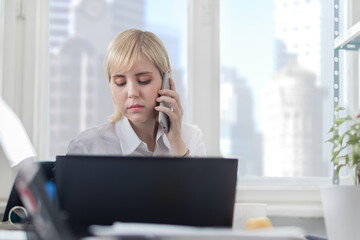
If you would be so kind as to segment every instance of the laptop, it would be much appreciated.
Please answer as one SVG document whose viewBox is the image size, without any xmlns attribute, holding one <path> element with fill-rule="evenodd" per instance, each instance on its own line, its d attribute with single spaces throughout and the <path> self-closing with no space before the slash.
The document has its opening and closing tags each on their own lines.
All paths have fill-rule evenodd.
<svg viewBox="0 0 360 240">
<path fill-rule="evenodd" d="M 149 223 L 169 224 L 202 227 L 226 227 L 231 228 L 232 224 L 236 186 L 238 161 L 234 159 L 214 158 L 189 158 L 147 157 L 96 156 L 70 155 L 56 157 L 56 165 L 55 174 L 58 204 L 61 211 L 65 213 L 68 222 L 74 232 L 81 235 L 91 225 L 110 225 L 116 222 Z"/>
</svg>

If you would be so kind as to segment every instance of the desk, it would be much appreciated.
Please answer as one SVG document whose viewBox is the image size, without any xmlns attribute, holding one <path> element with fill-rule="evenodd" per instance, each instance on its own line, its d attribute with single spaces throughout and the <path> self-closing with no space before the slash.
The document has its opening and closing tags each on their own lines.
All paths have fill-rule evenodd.
<svg viewBox="0 0 360 240">
<path fill-rule="evenodd" d="M 160 239 L 179 240 L 187 240 L 191 239 L 206 240 L 215 240 L 219 239 L 236 240 L 240 240 L 247 239 L 251 236 L 251 239 L 274 239 L 273 237 L 277 235 L 268 234 L 264 231 L 264 236 L 262 237 L 258 234 L 248 234 L 244 232 L 236 234 L 236 232 L 231 233 L 227 230 L 210 229 L 198 230 L 193 231 L 191 228 L 178 226 L 170 227 L 170 229 L 166 229 L 160 225 L 160 227 L 157 231 L 159 235 L 164 237 Z M 4 223 L 0 223 L 0 240 L 36 240 L 38 239 L 36 235 L 33 231 L 24 230 L 24 228 L 20 225 L 11 225 Z M 296 240 L 326 240 L 326 238 L 322 238 L 313 236 L 307 236 L 305 239 L 298 235 L 298 229 L 290 229 L 289 234 L 281 234 L 282 230 L 278 231 L 274 231 L 274 233 L 278 232 L 277 239 Z M 106 237 L 117 235 L 109 229 L 109 227 L 100 226 L 100 233 L 103 229 L 104 231 L 111 234 Z M 123 224 L 126 226 L 133 226 L 126 230 L 130 235 L 134 233 L 134 224 Z M 84 240 L 103 239 L 100 237 L 85 237 Z M 146 227 L 144 230 L 143 226 L 148 226 L 146 225 L 140 224 L 141 230 L 146 232 Z M 140 231 L 135 229 L 137 233 Z M 156 227 L 150 227 L 156 229 Z M 169 234 L 163 234 L 167 232 Z M 189 229 L 191 230 L 189 233 Z M 180 232 L 177 230 L 181 230 Z M 108 234 L 104 234 L 105 236 Z"/>
<path fill-rule="evenodd" d="M 296 227 L 274 228 L 262 229 L 249 231 L 243 230 L 236 230 L 228 228 L 209 228 L 185 226 L 181 226 L 161 224 L 133 223 L 126 223 L 118 222 L 110 226 L 91 226 L 90 230 L 95 236 L 102 237 L 106 239 L 124 237 L 146 239 L 150 236 L 152 237 L 148 239 L 179 240 L 216 240 L 220 239 L 225 240 L 275 240 L 273 239 L 282 240 L 306 240 L 304 235 L 302 229 Z"/>
<path fill-rule="evenodd" d="M 28 235 L 26 231 L 20 230 L 4 230 L 0 229 L 0 240 L 27 240 L 30 239 L 26 236 Z"/>
<path fill-rule="evenodd" d="M 33 231 L 33 227 L 30 225 L 12 225 L 5 222 L 0 222 L 0 240 L 33 240 L 38 239 Z"/>
</svg>

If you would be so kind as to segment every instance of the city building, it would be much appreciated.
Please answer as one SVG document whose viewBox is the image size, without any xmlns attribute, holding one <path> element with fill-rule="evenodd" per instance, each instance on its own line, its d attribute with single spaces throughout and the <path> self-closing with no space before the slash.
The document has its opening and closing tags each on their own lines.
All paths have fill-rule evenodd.
<svg viewBox="0 0 360 240">
<path fill-rule="evenodd" d="M 221 103 L 220 112 L 220 119 L 221 123 L 220 130 L 221 131 L 220 142 L 222 154 L 228 157 L 234 157 L 239 159 L 239 167 L 238 172 L 239 176 L 258 176 L 262 175 L 262 142 L 261 135 L 256 129 L 254 120 L 253 105 L 253 98 L 251 89 L 243 78 L 238 75 L 236 69 L 227 67 L 223 67 L 221 70 L 221 77 L 220 82 L 221 86 L 220 99 Z"/>
<path fill-rule="evenodd" d="M 322 132 L 322 106 L 324 93 L 322 89 L 315 85 L 316 75 L 302 66 L 294 59 L 277 73 L 274 76 L 268 83 L 265 88 L 262 97 L 262 111 L 264 155 L 264 175 L 280 177 L 290 176 L 294 177 L 299 176 L 320 176 L 324 175 L 324 169 L 322 163 L 322 147 L 323 143 Z"/>
<path fill-rule="evenodd" d="M 296 55 L 299 63 L 316 74 L 319 74 L 320 68 L 320 53 L 321 31 L 321 9 L 322 5 L 320 1 L 316 0 L 274 0 L 275 7 L 274 11 L 275 35 L 276 42 L 275 43 L 275 48 L 286 48 L 287 54 L 292 55 Z M 287 65 L 283 58 L 281 59 L 276 56 L 276 71 Z M 288 60 L 292 58 L 285 58 Z"/>
<path fill-rule="evenodd" d="M 70 16 L 72 0 L 50 0 L 49 3 L 49 43 L 51 51 L 55 51 L 60 45 L 63 42 L 69 37 L 71 30 L 71 20 Z"/>
</svg>

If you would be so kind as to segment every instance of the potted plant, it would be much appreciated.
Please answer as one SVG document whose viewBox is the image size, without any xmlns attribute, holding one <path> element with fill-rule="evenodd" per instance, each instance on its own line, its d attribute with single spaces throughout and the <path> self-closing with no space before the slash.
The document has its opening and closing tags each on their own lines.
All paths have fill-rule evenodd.
<svg viewBox="0 0 360 240">
<path fill-rule="evenodd" d="M 348 115 L 344 117 L 340 116 L 340 112 L 346 109 L 338 106 L 335 109 L 335 116 L 333 125 L 328 132 L 333 136 L 327 141 L 332 143 L 332 160 L 334 167 L 333 186 L 321 187 L 321 196 L 327 233 L 329 240 L 357 239 L 360 235 L 360 229 L 358 226 L 358 220 L 360 217 L 360 189 L 359 185 L 360 175 L 360 115 Z M 339 172 L 345 165 L 349 169 L 354 180 L 354 184 L 342 185 L 339 182 Z"/>
<path fill-rule="evenodd" d="M 335 117 L 333 126 L 330 128 L 329 133 L 332 133 L 332 137 L 327 141 L 333 143 L 332 152 L 332 158 L 331 160 L 334 164 L 334 184 L 339 184 L 339 173 L 342 167 L 347 166 L 352 170 L 354 179 L 354 185 L 359 185 L 360 179 L 360 114 L 355 116 L 349 115 L 345 117 L 340 117 L 340 112 L 346 108 L 337 106 L 335 109 Z M 348 123 L 349 125 L 347 130 L 340 135 L 340 128 L 344 123 Z"/>
</svg>

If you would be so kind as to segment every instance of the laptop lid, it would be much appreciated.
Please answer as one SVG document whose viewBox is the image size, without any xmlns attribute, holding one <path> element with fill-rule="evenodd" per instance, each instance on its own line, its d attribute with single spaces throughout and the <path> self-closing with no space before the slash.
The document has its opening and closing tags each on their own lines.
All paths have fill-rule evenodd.
<svg viewBox="0 0 360 240">
<path fill-rule="evenodd" d="M 76 231 L 93 224 L 104 225 L 109 225 L 117 221 L 123 222 L 156 223 L 211 227 L 231 227 L 232 223 L 237 174 L 237 159 L 209 158 L 128 157 L 112 156 L 90 156 L 68 155 L 66 156 L 57 156 L 55 173 L 57 193 L 60 209 L 66 212 L 70 226 Z"/>
</svg>

